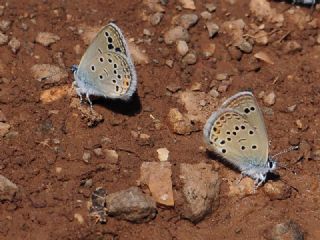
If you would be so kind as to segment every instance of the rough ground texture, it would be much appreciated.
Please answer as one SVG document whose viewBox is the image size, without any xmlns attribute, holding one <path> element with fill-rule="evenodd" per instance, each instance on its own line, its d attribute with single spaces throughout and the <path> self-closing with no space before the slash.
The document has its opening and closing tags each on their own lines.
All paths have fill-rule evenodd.
<svg viewBox="0 0 320 240">
<path fill-rule="evenodd" d="M 179 239 L 264 239 L 264 231 L 270 226 L 289 221 L 297 222 L 308 239 L 320 239 L 320 190 L 319 181 L 320 115 L 319 111 L 320 97 L 320 42 L 319 35 L 320 9 L 299 8 L 300 18 L 294 17 L 297 7 L 281 1 L 269 1 L 273 10 L 284 15 L 282 24 L 281 17 L 269 20 L 263 17 L 256 17 L 249 9 L 249 0 L 212 1 L 217 6 L 210 19 L 220 27 L 227 21 L 242 19 L 246 25 L 239 33 L 244 35 L 237 39 L 238 47 L 233 48 L 232 34 L 219 33 L 210 38 L 204 20 L 200 15 L 209 1 L 196 1 L 195 10 L 184 9 L 179 1 L 169 1 L 166 6 L 160 5 L 165 11 L 161 20 L 155 16 L 151 25 L 149 16 L 160 11 L 139 0 L 103 1 L 75 1 L 1 0 L 0 20 L 10 20 L 11 24 L 1 23 L 0 70 L 0 108 L 6 119 L 6 124 L 0 142 L 0 173 L 18 186 L 20 196 L 12 201 L 1 201 L 0 206 L 0 239 Z M 213 104 L 207 105 L 207 100 L 199 102 L 198 110 L 204 113 L 211 107 L 220 104 L 223 99 L 241 90 L 252 89 L 259 98 L 259 104 L 263 107 L 269 137 L 271 141 L 270 152 L 275 153 L 295 144 L 304 143 L 305 149 L 282 156 L 278 161 L 290 169 L 278 169 L 279 180 L 294 188 L 289 198 L 273 201 L 259 188 L 256 194 L 243 197 L 229 195 L 228 181 L 236 179 L 240 175 L 205 153 L 201 130 L 187 135 L 178 135 L 172 132 L 167 117 L 170 108 L 178 108 L 181 113 L 196 116 L 194 112 L 188 113 L 185 107 L 178 99 L 175 92 L 189 91 L 191 87 L 202 95 L 211 96 Z M 134 224 L 110 217 L 105 225 L 97 224 L 89 218 L 87 204 L 93 190 L 101 186 L 111 193 L 135 186 L 140 174 L 141 163 L 145 161 L 157 161 L 157 149 L 165 147 L 169 150 L 173 176 L 173 187 L 178 185 L 180 163 L 196 164 L 202 161 L 213 165 L 221 177 L 220 207 L 212 214 L 196 225 L 181 219 L 174 208 L 158 208 L 157 218 L 146 224 Z M 100 99 L 94 100 L 94 110 L 105 119 L 95 127 L 89 127 L 78 109 L 70 107 L 71 95 L 67 94 L 57 100 L 47 103 L 40 100 L 42 92 L 52 87 L 72 86 L 73 74 L 61 80 L 47 83 L 34 78 L 30 69 L 37 64 L 50 64 L 68 67 L 79 62 L 86 47 L 78 27 L 82 25 L 93 27 L 102 26 L 113 19 L 128 38 L 134 38 L 135 43 L 144 50 L 149 59 L 149 64 L 137 65 L 138 95 L 129 103 Z M 187 42 L 190 55 L 183 61 L 174 44 L 168 46 L 160 37 L 173 26 L 173 16 L 192 12 L 199 16 L 198 22 L 188 30 L 190 37 Z M 248 29 L 262 29 L 268 34 L 268 41 L 252 45 L 256 33 Z M 119 156 L 111 163 L 100 155 L 99 148 L 116 150 Z M 45 46 L 35 40 L 39 32 L 49 32 L 59 37 L 51 37 L 49 46 Z M 201 53 L 209 43 L 215 43 L 215 52 Z M 261 50 L 271 59 L 259 60 L 253 56 Z M 220 76 L 215 79 L 221 73 L 227 73 L 228 79 Z M 194 124 L 201 129 L 203 125 L 201 121 Z M 167 86 L 175 86 L 169 92 Z"/>
</svg>

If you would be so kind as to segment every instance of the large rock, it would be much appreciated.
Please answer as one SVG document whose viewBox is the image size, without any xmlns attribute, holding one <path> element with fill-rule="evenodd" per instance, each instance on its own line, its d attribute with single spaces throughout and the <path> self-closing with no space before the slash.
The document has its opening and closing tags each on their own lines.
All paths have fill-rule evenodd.
<svg viewBox="0 0 320 240">
<path fill-rule="evenodd" d="M 200 222 L 203 218 L 210 213 L 218 207 L 218 203 L 220 187 L 220 181 L 217 173 L 212 170 L 212 165 L 203 163 L 197 164 L 181 164 L 180 169 L 180 178 L 183 184 L 182 192 L 183 194 L 183 203 L 180 203 L 181 207 L 181 215 L 186 218 L 195 223 Z"/>
<path fill-rule="evenodd" d="M 106 196 L 106 204 L 107 212 L 109 216 L 118 218 L 119 219 L 126 220 L 131 222 L 138 223 L 147 222 L 151 220 L 155 217 L 157 212 L 156 207 L 156 203 L 152 199 L 152 198 L 142 193 L 140 189 L 136 187 L 131 187 L 129 189 L 110 194 Z"/>
<path fill-rule="evenodd" d="M 17 185 L 12 182 L 8 179 L 2 175 L 0 175 L 0 201 L 6 201 L 4 200 L 11 201 L 12 201 L 16 195 L 18 191 L 18 189 Z"/>
<path fill-rule="evenodd" d="M 140 182 L 147 185 L 151 193 L 154 200 L 158 203 L 167 206 L 174 206 L 174 202 L 173 195 L 171 175 L 172 175 L 171 166 L 171 162 L 144 162 L 141 166 L 141 173 Z"/>
</svg>

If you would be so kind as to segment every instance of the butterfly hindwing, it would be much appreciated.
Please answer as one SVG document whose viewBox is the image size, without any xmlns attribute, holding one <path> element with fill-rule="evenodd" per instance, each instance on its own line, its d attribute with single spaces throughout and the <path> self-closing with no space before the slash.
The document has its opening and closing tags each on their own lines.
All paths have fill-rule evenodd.
<svg viewBox="0 0 320 240">
<path fill-rule="evenodd" d="M 223 103 L 221 107 L 222 109 L 227 108 L 233 109 L 239 112 L 246 117 L 249 123 L 255 128 L 257 132 L 257 137 L 256 135 L 257 141 L 261 142 L 262 148 L 260 151 L 261 157 L 257 161 L 262 165 L 266 163 L 268 156 L 268 138 L 266 129 L 263 116 L 261 111 L 254 96 L 251 92 L 245 91 L 236 94 L 228 99 Z"/>
<path fill-rule="evenodd" d="M 112 52 L 107 53 L 100 53 L 95 56 L 84 65 L 83 64 L 84 73 L 87 72 L 86 78 L 89 79 L 92 87 L 93 95 L 103 96 L 109 98 L 116 98 L 126 100 L 131 97 L 134 92 L 136 88 L 137 81 L 134 66 L 129 63 L 124 55 Z M 82 72 L 82 68 L 79 68 L 79 74 L 83 73 Z"/>
<path fill-rule="evenodd" d="M 246 116 L 233 109 L 222 109 L 213 113 L 207 122 L 204 128 L 204 135 L 209 148 L 242 171 L 256 164 L 257 159 L 260 159 L 261 143 L 257 137 L 257 130 L 251 125 Z"/>
</svg>

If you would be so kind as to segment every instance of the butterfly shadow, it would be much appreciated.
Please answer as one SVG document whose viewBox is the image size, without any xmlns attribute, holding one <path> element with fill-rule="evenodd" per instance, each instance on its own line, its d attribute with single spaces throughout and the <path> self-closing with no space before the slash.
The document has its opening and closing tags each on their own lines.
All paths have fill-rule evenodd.
<svg viewBox="0 0 320 240">
<path fill-rule="evenodd" d="M 226 167 L 230 168 L 235 171 L 240 172 L 238 168 L 236 166 L 229 162 L 221 156 L 218 154 L 214 152 L 207 150 L 206 149 L 206 154 L 210 159 L 215 160 L 216 160 L 226 166 Z"/>
<path fill-rule="evenodd" d="M 217 160 L 218 161 L 227 167 L 235 171 L 240 173 L 241 172 L 236 166 L 229 162 L 225 159 L 219 155 L 214 152 L 207 150 L 206 149 L 206 153 L 209 158 L 213 160 Z M 266 179 L 269 180 L 275 181 L 279 181 L 280 179 L 280 175 L 276 172 L 268 172 L 267 175 Z"/>
<path fill-rule="evenodd" d="M 94 99 L 95 104 L 102 106 L 112 111 L 112 112 L 119 113 L 124 115 L 133 116 L 141 112 L 142 108 L 140 98 L 136 92 L 130 99 L 126 101 L 117 99 L 112 99 L 98 98 Z"/>
</svg>

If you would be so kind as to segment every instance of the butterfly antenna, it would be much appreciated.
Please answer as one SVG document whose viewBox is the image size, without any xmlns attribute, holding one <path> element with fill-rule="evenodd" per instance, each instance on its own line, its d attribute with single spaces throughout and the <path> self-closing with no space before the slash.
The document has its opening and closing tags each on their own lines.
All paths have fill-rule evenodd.
<svg viewBox="0 0 320 240">
<path fill-rule="evenodd" d="M 299 148 L 299 146 L 291 146 L 293 147 L 289 147 L 289 148 L 284 150 L 280 152 L 275 154 L 275 155 L 272 156 L 273 159 L 280 155 L 287 153 L 292 151 L 300 149 Z"/>
</svg>

